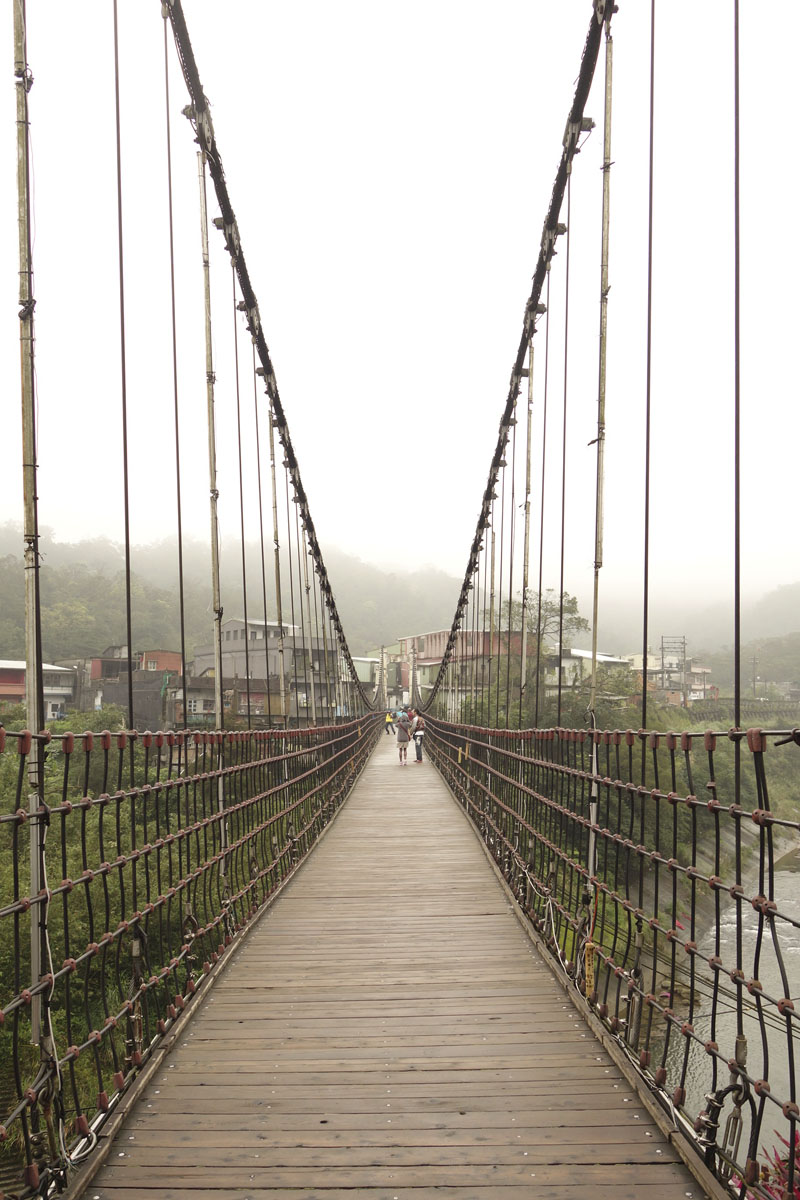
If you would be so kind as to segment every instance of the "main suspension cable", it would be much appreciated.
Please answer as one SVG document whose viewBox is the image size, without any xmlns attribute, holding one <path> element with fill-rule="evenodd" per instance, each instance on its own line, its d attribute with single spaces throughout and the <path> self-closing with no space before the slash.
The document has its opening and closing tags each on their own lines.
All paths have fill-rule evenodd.
<svg viewBox="0 0 800 1200">
<path fill-rule="evenodd" d="M 455 614 L 439 671 L 426 706 L 432 704 L 445 678 L 447 667 L 454 652 L 458 631 L 469 594 L 469 583 L 484 532 L 517 397 L 520 393 L 522 374 L 529 343 L 542 309 L 539 302 L 548 265 L 553 255 L 556 238 L 566 230 L 558 219 L 566 186 L 569 166 L 575 154 L 581 133 L 592 126 L 585 123 L 583 114 L 593 78 L 604 27 L 610 20 L 614 5 L 606 0 L 596 0 L 593 10 L 581 61 L 575 93 L 562 143 L 563 149 L 543 230 L 539 255 L 534 273 L 531 293 L 526 304 L 521 337 L 512 369 L 508 393 L 486 487 Z"/>
<path fill-rule="evenodd" d="M 192 102 L 191 117 L 198 141 L 207 158 L 221 214 L 215 222 L 221 230 L 238 278 L 248 329 L 255 345 L 260 365 L 259 372 L 262 376 L 282 445 L 296 500 L 306 527 L 308 543 L 320 577 L 320 586 L 330 610 L 338 644 L 353 686 L 365 709 L 374 708 L 374 699 L 367 696 L 357 675 L 338 612 L 300 474 L 299 467 L 279 393 L 275 373 L 264 334 L 257 301 L 249 275 L 237 221 L 231 203 L 207 101 L 202 86 L 187 29 L 181 0 L 162 0 L 169 16 L 184 77 Z"/>
</svg>

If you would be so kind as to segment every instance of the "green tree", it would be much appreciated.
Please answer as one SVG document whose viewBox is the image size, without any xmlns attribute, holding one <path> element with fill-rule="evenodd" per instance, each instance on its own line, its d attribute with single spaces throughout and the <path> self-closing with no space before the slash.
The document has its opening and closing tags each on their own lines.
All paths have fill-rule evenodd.
<svg viewBox="0 0 800 1200">
<path fill-rule="evenodd" d="M 560 596 L 551 588 L 540 594 L 535 591 L 529 593 L 525 616 L 527 635 L 525 647 L 526 671 L 526 687 L 521 689 L 523 608 L 521 598 L 503 602 L 495 628 L 495 638 L 489 653 L 475 666 L 471 678 L 463 686 L 470 694 L 463 707 L 462 717 L 469 723 L 503 726 L 534 725 L 536 716 L 537 672 L 539 698 L 543 701 L 546 668 L 560 637 L 564 648 L 568 648 L 574 637 L 589 630 L 589 622 L 580 614 L 577 598 L 566 592 Z M 544 706 L 539 703 L 539 725 L 543 724 Z"/>
<path fill-rule="evenodd" d="M 560 596 L 552 589 L 546 589 L 541 595 L 536 591 L 530 591 L 527 604 L 526 622 L 528 634 L 533 636 L 534 652 L 537 645 L 558 645 L 559 639 L 564 647 L 570 647 L 576 634 L 588 632 L 590 628 L 588 620 L 580 614 L 576 597 L 565 591 Z M 522 630 L 522 603 L 520 598 L 502 604 L 500 626 L 502 630 Z"/>
</svg>

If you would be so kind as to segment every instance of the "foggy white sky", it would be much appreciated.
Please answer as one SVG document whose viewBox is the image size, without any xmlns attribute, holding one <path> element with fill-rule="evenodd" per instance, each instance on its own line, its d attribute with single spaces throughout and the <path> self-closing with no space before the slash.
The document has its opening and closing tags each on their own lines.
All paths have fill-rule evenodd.
<svg viewBox="0 0 800 1200">
<path fill-rule="evenodd" d="M 463 572 L 495 441 L 592 5 L 590 0 L 500 0 L 490 6 L 430 0 L 391 4 L 314 0 L 184 0 L 185 10 L 310 506 L 323 547 L 337 545 L 369 561 Z M 693 593 L 702 604 L 731 590 L 733 355 L 732 7 L 727 0 L 699 0 L 677 18 L 658 5 L 653 377 L 652 596 Z M 28 0 L 33 152 L 41 522 L 64 540 L 101 535 L 122 540 L 112 24 L 110 0 Z M 795 358 L 800 258 L 791 113 L 800 10 L 789 0 L 742 6 L 742 363 L 745 593 L 797 580 L 798 388 Z M 133 540 L 140 544 L 175 532 L 164 137 L 163 28 L 158 0 L 120 0 L 126 292 Z M 605 594 L 640 594 L 645 360 L 649 3 L 621 0 L 613 24 L 615 43 L 607 423 Z M 585 595 L 591 578 L 597 373 L 603 58 L 587 110 L 598 126 L 574 165 L 570 312 L 567 588 Z M 180 110 L 188 100 L 172 52 L 171 96 L 178 288 L 185 532 L 205 538 L 209 528 L 196 147 Z M 10 18 L 0 128 L 0 257 L 3 432 L 0 448 L 0 520 L 21 519 L 14 114 Z M 234 552 L 237 524 L 230 266 L 212 229 L 221 509 L 227 550 Z M 550 358 L 551 452 L 560 461 L 564 246 L 553 267 Z M 556 465 L 547 479 L 545 581 L 557 583 Z M 252 380 L 242 374 L 242 401 L 252 408 Z"/>
</svg>

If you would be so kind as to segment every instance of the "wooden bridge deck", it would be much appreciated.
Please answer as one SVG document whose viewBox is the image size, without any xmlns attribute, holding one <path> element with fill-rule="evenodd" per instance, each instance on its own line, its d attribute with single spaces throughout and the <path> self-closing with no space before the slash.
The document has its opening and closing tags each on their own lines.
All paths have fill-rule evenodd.
<svg viewBox="0 0 800 1200">
<path fill-rule="evenodd" d="M 243 944 L 133 1109 L 86 1194 L 93 1200 L 223 1200 L 350 1197 L 530 1200 L 699 1200 L 704 1194 L 536 955 L 466 819 L 431 765 L 398 767 L 394 738 L 382 738 L 355 791 L 324 841 Z"/>
</svg>

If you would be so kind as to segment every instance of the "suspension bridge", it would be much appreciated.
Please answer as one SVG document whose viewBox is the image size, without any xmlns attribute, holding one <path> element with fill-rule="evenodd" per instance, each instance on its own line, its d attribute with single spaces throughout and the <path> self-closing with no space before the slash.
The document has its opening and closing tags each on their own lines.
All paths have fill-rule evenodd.
<svg viewBox="0 0 800 1200">
<path fill-rule="evenodd" d="M 136 599 L 131 562 L 124 217 L 117 0 L 113 4 L 126 643 L 121 675 L 128 697 L 123 728 L 67 731 L 46 721 L 38 486 L 33 211 L 26 4 L 14 3 L 26 614 L 26 727 L 0 728 L 0 1176 L 7 1200 L 66 1193 L 110 1200 L 143 1197 L 508 1197 L 792 1197 L 798 1193 L 795 977 L 800 915 L 791 883 L 800 837 L 797 727 L 752 721 L 741 682 L 738 5 L 733 7 L 735 229 L 733 439 L 734 696 L 729 724 L 669 731 L 648 724 L 649 546 L 645 519 L 641 678 L 636 728 L 613 728 L 598 643 L 606 484 L 604 468 L 610 284 L 613 24 L 625 16 L 606 0 L 587 3 L 587 28 L 504 406 L 464 576 L 437 670 L 424 679 L 412 657 L 408 701 L 424 716 L 423 761 L 400 770 L 395 739 L 385 732 L 389 664 L 382 653 L 375 679 L 360 678 L 311 513 L 225 172 L 181 0 L 163 3 L 169 247 L 174 250 L 170 77 L 178 68 L 189 99 L 182 111 L 195 142 L 208 452 L 210 658 L 207 710 L 190 703 L 183 570 L 176 258 L 170 259 L 180 657 L 175 728 L 152 732 L 137 719 L 134 660 Z M 555 270 L 570 274 L 571 189 L 589 133 L 588 98 L 602 105 L 598 362 L 594 464 L 592 653 L 583 690 L 545 684 L 545 530 L 562 523 L 554 639 L 561 656 L 568 622 L 564 532 L 567 390 L 564 370 L 561 512 L 546 513 L 548 365 Z M 212 288 L 216 253 L 230 271 L 242 574 L 244 689 L 232 704 L 220 558 L 217 382 Z M 652 239 L 655 4 L 651 7 L 650 235 Z M 245 510 L 261 545 L 256 570 L 245 557 Z M 243 427 L 245 378 L 253 391 L 251 425 Z M 650 358 L 644 397 L 650 438 Z M 247 492 L 245 459 L 258 487 Z"/>
</svg>

